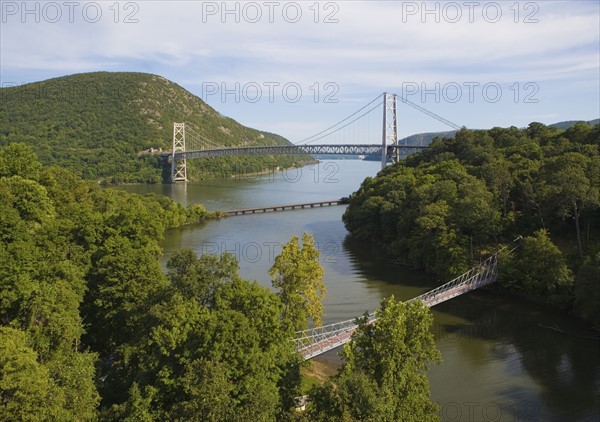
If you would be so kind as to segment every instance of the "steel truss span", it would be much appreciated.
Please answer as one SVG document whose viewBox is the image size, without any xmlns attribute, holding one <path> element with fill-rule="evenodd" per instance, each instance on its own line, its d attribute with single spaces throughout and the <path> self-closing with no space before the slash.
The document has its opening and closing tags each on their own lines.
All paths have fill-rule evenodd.
<svg viewBox="0 0 600 422">
<path fill-rule="evenodd" d="M 382 155 L 382 145 L 364 144 L 358 144 L 356 145 L 299 145 L 265 146 L 241 147 L 212 149 L 192 151 L 178 151 L 168 155 L 178 160 L 200 158 L 211 158 L 227 156 L 248 155 L 280 155 L 303 154 L 317 155 L 320 154 L 343 155 Z M 389 157 L 393 156 L 395 151 L 398 151 L 400 155 L 408 155 L 425 149 L 428 147 L 422 146 L 387 145 L 386 149 L 386 153 Z"/>
</svg>

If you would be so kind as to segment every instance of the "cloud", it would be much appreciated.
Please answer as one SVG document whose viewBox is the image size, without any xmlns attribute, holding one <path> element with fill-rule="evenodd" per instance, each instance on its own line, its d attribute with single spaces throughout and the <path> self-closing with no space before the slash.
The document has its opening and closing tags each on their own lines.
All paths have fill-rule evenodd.
<svg viewBox="0 0 600 422">
<path fill-rule="evenodd" d="M 223 2 L 140 1 L 136 2 L 99 2 L 103 15 L 95 24 L 79 14 L 88 2 L 82 2 L 71 24 L 64 13 L 61 22 L 49 23 L 42 14 L 38 24 L 30 16 L 6 15 L 0 29 L 0 67 L 3 81 L 24 81 L 94 70 L 152 71 L 169 78 L 200 95 L 203 83 L 296 82 L 308 92 L 315 83 L 335 82 L 339 88 L 340 109 L 351 112 L 355 102 L 367 101 L 381 91 L 399 89 L 404 81 L 429 84 L 473 81 L 482 83 L 495 82 L 508 86 L 512 83 L 536 82 L 557 93 L 565 91 L 560 87 L 582 84 L 587 88 L 587 96 L 565 94 L 562 98 L 564 110 L 572 110 L 582 104 L 595 113 L 600 113 L 597 98 L 599 91 L 597 76 L 599 66 L 599 5 L 595 2 L 518 2 L 518 16 L 513 2 L 497 2 L 503 15 L 495 24 L 492 3 L 483 1 L 471 11 L 473 22 L 469 22 L 469 11 L 464 2 L 430 2 L 425 5 L 432 13 L 424 13 L 424 2 L 355 1 L 331 2 L 297 2 L 280 2 L 271 10 L 268 2 L 226 2 L 230 14 L 222 9 Z M 281 102 L 305 129 L 288 124 L 289 132 L 307 130 L 325 119 L 307 105 L 295 107 Z M 259 106 L 245 112 L 234 104 L 216 104 L 226 113 L 235 109 L 239 119 L 252 124 L 251 115 L 263 109 Z M 450 23 L 455 15 L 452 4 L 460 5 L 462 16 L 458 23 Z M 291 23 L 295 18 L 298 6 L 302 15 L 297 23 Z M 253 22 L 257 9 L 261 13 L 258 23 Z M 551 114 L 540 105 L 539 115 Z M 328 16 L 338 23 L 324 23 Z M 138 23 L 124 23 L 127 17 Z M 538 23 L 525 23 L 528 18 Z"/>
</svg>

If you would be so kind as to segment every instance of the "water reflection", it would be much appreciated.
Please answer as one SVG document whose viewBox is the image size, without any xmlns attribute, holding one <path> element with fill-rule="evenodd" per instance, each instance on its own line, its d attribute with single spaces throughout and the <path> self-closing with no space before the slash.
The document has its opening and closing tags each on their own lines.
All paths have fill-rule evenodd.
<svg viewBox="0 0 600 422">
<path fill-rule="evenodd" d="M 502 364 L 497 378 L 491 378 L 489 382 L 496 383 L 496 390 L 491 401 L 501 407 L 503 414 L 518 416 L 520 420 L 598 420 L 600 389 L 600 342 L 587 338 L 596 335 L 578 323 L 560 315 L 555 315 L 542 308 L 510 298 L 504 298 L 485 292 L 473 292 L 437 306 L 434 310 L 437 343 L 444 355 L 450 355 L 454 359 L 457 354 L 468 361 L 471 371 L 486 371 L 488 380 L 490 363 Z M 446 368 L 440 371 L 433 370 L 433 378 L 441 375 L 445 380 L 445 387 L 452 390 L 452 380 L 461 376 L 459 372 Z M 567 335 L 545 327 L 560 327 Z M 449 399 L 452 395 L 445 391 L 440 394 Z M 456 367 L 456 360 L 452 364 L 447 366 Z M 473 399 L 481 395 L 473 393 Z M 460 395 L 464 400 L 464 389 Z"/>
</svg>

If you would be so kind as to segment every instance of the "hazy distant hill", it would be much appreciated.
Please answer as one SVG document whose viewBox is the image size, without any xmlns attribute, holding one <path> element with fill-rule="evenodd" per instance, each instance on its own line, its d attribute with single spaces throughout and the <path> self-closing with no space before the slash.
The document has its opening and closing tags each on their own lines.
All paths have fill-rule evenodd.
<svg viewBox="0 0 600 422">
<path fill-rule="evenodd" d="M 156 150 L 171 150 L 173 122 L 184 122 L 198 133 L 220 145 L 232 146 L 285 144 L 289 142 L 280 136 L 248 128 L 220 114 L 198 98 L 178 85 L 160 76 L 138 73 L 97 72 L 67 76 L 0 90 L 0 146 L 19 141 L 32 145 L 42 163 L 56 164 L 74 169 L 85 178 L 110 180 L 120 182 L 145 181 L 161 181 L 160 159 Z M 196 179 L 209 173 L 222 176 L 242 171 L 257 171 L 277 166 L 287 166 L 306 157 L 277 156 L 273 157 L 231 157 L 209 161 L 195 160 L 188 161 L 188 175 Z"/>
<path fill-rule="evenodd" d="M 424 146 L 429 145 L 434 138 L 439 137 L 453 137 L 457 130 L 452 131 L 434 132 L 415 134 L 402 139 L 399 142 L 400 145 L 407 145 Z"/>
<path fill-rule="evenodd" d="M 430 144 L 434 138 L 439 137 L 453 137 L 457 130 L 452 131 L 434 132 L 421 133 L 412 135 L 399 140 L 399 145 L 422 146 L 426 146 Z M 377 161 L 381 160 L 381 155 L 370 155 L 366 157 L 365 156 L 365 160 L 372 161 Z"/>
<path fill-rule="evenodd" d="M 560 129 L 565 130 L 571 127 L 577 123 L 580 122 L 586 123 L 593 126 L 600 123 L 600 119 L 597 119 L 589 121 L 576 120 L 568 121 L 564 121 L 556 123 L 550 125 L 548 126 L 556 127 Z"/>
</svg>

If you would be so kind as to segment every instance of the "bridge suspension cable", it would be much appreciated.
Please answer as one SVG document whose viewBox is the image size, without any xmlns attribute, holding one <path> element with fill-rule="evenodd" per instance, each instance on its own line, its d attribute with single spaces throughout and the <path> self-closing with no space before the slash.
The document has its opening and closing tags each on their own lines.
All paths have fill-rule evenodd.
<svg viewBox="0 0 600 422">
<path fill-rule="evenodd" d="M 331 126 L 323 130 L 296 143 L 296 145 L 307 144 L 311 143 L 329 136 L 345 128 L 351 124 L 359 120 L 373 111 L 382 105 L 383 103 L 381 95 L 379 95 L 370 102 L 353 113 L 342 120 Z M 350 119 L 369 107 L 375 103 L 377 103 L 368 110 L 359 116 L 347 123 L 342 126 L 339 126 L 346 122 Z"/>
<path fill-rule="evenodd" d="M 187 134 L 189 134 L 187 144 L 192 147 L 186 147 L 188 151 L 207 149 L 207 147 L 216 148 L 220 148 L 224 145 L 220 145 L 215 142 L 210 140 L 203 136 L 199 134 L 188 124 L 186 124 L 186 130 Z"/>
<path fill-rule="evenodd" d="M 397 97 L 404 103 L 429 116 L 457 130 L 461 130 L 461 127 L 454 123 L 434 113 L 403 97 L 399 95 Z"/>
</svg>

